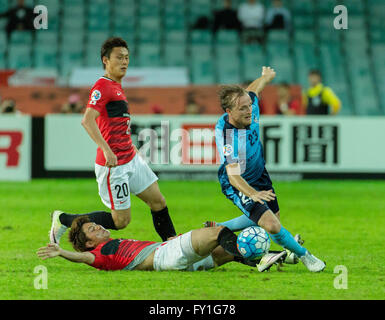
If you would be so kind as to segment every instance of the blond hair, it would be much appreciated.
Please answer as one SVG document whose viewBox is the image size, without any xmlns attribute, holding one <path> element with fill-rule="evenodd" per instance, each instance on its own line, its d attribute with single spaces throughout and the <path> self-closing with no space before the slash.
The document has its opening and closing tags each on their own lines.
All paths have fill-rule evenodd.
<svg viewBox="0 0 385 320">
<path fill-rule="evenodd" d="M 238 85 L 225 85 L 220 88 L 218 95 L 220 95 L 219 96 L 222 109 L 226 112 L 226 108 L 231 109 L 237 104 L 239 98 L 248 93 L 244 88 Z"/>
</svg>

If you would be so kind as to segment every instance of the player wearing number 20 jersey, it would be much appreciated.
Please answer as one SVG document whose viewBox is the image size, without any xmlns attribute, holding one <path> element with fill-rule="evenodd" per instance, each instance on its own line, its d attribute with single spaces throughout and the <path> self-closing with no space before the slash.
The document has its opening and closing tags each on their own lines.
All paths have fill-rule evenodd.
<svg viewBox="0 0 385 320">
<path fill-rule="evenodd" d="M 158 179 L 148 166 L 136 152 L 131 140 L 130 127 L 130 116 L 128 103 L 120 83 L 117 82 L 104 76 L 97 81 L 91 90 L 87 108 L 95 109 L 99 114 L 95 121 L 103 138 L 117 158 L 117 166 L 110 168 L 106 166 L 106 161 L 104 153 L 102 149 L 98 146 L 95 164 L 95 172 L 99 187 L 99 193 L 104 204 L 112 210 L 123 210 L 130 207 L 130 193 L 139 194 Z"/>
<path fill-rule="evenodd" d="M 130 200 L 130 193 L 135 194 L 150 207 L 155 229 L 164 241 L 176 234 L 165 200 L 159 189 L 157 182 L 158 178 L 137 152 L 131 140 L 130 124 L 131 120 L 127 99 L 121 85 L 122 80 L 126 73 L 129 62 L 129 49 L 127 43 L 122 38 L 114 37 L 108 39 L 102 44 L 100 57 L 105 73 L 103 77 L 99 78 L 91 90 L 86 110 L 81 123 L 90 137 L 98 145 L 95 166 L 95 171 L 100 197 L 103 202 L 112 212 L 98 211 L 82 214 L 89 218 L 91 222 L 97 223 L 107 229 L 122 229 L 131 221 Z M 67 227 L 72 227 L 72 223 L 78 215 L 57 210 L 52 213 L 52 223 L 50 233 L 50 241 L 58 244 Z"/>
<path fill-rule="evenodd" d="M 98 111 L 101 115 L 95 120 L 103 137 L 110 147 L 118 159 L 118 165 L 122 165 L 131 161 L 135 155 L 135 151 L 131 141 L 130 128 L 130 120 L 131 122 L 127 99 L 122 89 L 121 84 L 106 77 L 101 77 L 94 85 L 91 90 L 87 107 L 93 108 Z M 97 148 L 96 164 L 104 166 L 106 162 L 103 152 L 100 147 Z"/>
</svg>

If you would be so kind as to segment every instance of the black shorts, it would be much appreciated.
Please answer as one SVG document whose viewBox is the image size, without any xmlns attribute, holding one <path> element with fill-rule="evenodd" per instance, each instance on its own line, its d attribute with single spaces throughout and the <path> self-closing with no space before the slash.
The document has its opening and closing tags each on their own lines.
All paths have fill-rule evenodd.
<svg viewBox="0 0 385 320">
<path fill-rule="evenodd" d="M 263 204 L 254 201 L 250 198 L 245 195 L 238 190 L 232 186 L 232 191 L 227 196 L 242 212 L 252 220 L 257 223 L 264 212 L 271 210 L 275 214 L 279 212 L 279 207 L 277 197 L 273 200 L 269 201 L 264 201 Z M 275 193 L 272 182 L 266 169 L 265 168 L 261 176 L 255 184 L 251 185 L 256 191 L 271 190 Z"/>
</svg>

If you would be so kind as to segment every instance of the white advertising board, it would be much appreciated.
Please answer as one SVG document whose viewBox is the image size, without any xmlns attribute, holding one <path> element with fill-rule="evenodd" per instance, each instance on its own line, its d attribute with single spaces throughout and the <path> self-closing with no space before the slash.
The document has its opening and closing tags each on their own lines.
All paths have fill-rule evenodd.
<svg viewBox="0 0 385 320">
<path fill-rule="evenodd" d="M 260 135 L 269 172 L 304 173 L 308 172 L 361 173 L 385 173 L 385 117 L 358 118 L 352 117 L 297 117 L 265 116 L 260 118 Z M 219 116 L 133 116 L 131 127 L 133 143 L 137 146 L 152 168 L 157 171 L 216 171 L 219 164 L 219 158 L 216 153 L 214 126 Z M 81 116 L 49 115 L 46 119 L 46 131 L 45 166 L 47 170 L 92 170 L 96 152 L 96 146 L 80 124 Z"/>
<path fill-rule="evenodd" d="M 8 115 L 4 114 L 0 116 L 0 181 L 27 181 L 31 179 L 31 117 L 26 115 Z"/>
<path fill-rule="evenodd" d="M 78 114 L 69 114 L 67 115 L 54 114 L 45 116 L 45 135 L 44 139 L 45 145 L 45 151 L 44 155 L 45 161 L 45 170 L 82 171 L 93 170 L 93 165 L 96 155 L 96 145 L 90 138 L 81 124 L 82 115 Z"/>
</svg>

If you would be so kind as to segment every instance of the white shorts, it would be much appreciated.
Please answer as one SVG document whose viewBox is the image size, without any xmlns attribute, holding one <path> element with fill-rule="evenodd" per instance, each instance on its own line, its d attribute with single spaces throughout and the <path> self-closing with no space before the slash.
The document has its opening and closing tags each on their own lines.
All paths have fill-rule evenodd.
<svg viewBox="0 0 385 320">
<path fill-rule="evenodd" d="M 174 239 L 165 242 L 159 247 L 155 250 L 153 266 L 155 271 L 177 270 L 181 270 L 192 271 L 194 263 L 201 260 L 206 257 L 196 254 L 192 246 L 191 237 L 191 231 L 181 235 Z"/>
<path fill-rule="evenodd" d="M 138 194 L 144 191 L 158 179 L 154 172 L 150 168 L 144 160 L 137 154 L 131 161 L 125 164 L 110 168 L 96 164 L 95 165 L 95 173 L 98 184 L 99 194 L 103 203 L 109 208 L 113 210 L 122 210 L 130 208 L 130 193 Z"/>
</svg>

